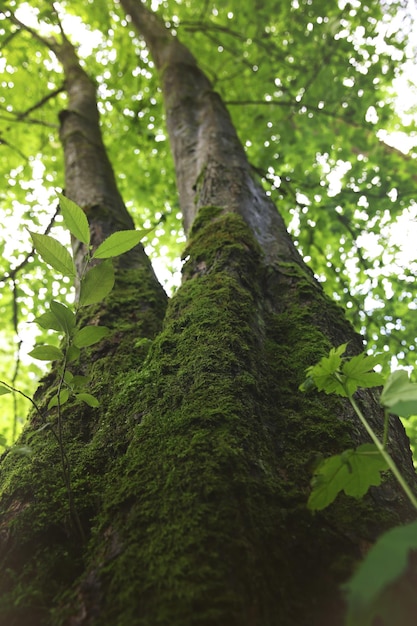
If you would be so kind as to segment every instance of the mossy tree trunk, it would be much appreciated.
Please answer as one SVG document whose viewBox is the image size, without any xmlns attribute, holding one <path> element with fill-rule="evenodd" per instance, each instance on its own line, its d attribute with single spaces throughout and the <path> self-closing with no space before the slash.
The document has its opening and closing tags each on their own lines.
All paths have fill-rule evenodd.
<svg viewBox="0 0 417 626">
<path fill-rule="evenodd" d="M 74 505 L 83 530 L 84 540 L 71 522 L 56 441 L 34 415 L 20 442 L 30 442 L 34 454 L 29 458 L 10 453 L 2 458 L 0 623 L 12 626 L 195 626 L 342 626 L 343 604 L 339 588 L 380 532 L 413 516 L 402 494 L 391 478 L 360 502 L 341 496 L 327 511 L 313 516 L 306 508 L 312 463 L 318 454 L 329 455 L 368 439 L 347 403 L 325 396 L 300 394 L 305 369 L 333 346 L 348 342 L 352 353 L 362 350 L 362 342 L 345 320 L 342 312 L 325 296 L 296 251 L 275 208 L 255 180 L 225 108 L 192 57 L 139 2 L 122 0 L 123 5 L 145 38 L 161 74 L 182 209 L 189 238 L 184 257 L 183 284 L 168 305 L 142 250 L 122 261 L 117 269 L 117 287 L 104 304 L 89 311 L 91 324 L 99 320 L 113 330 L 110 336 L 84 353 L 79 370 L 91 372 L 93 393 L 101 399 L 100 409 L 66 405 L 63 413 L 64 443 L 70 466 Z M 70 78 L 88 80 L 75 61 L 66 68 L 63 49 L 54 48 L 66 71 L 70 98 L 67 112 L 61 116 L 67 175 L 67 194 L 84 207 L 95 233 L 131 226 L 110 174 L 103 177 L 112 187 L 103 193 L 103 178 L 95 174 L 110 167 L 99 135 L 98 116 L 84 115 L 95 96 L 90 84 L 89 97 L 73 106 Z M 392 420 L 390 447 L 405 475 L 416 486 L 407 440 L 399 421 Z M 57 415 L 44 409 L 57 381 L 53 370 L 37 392 L 38 405 L 52 424 Z M 363 392 L 357 398 L 378 431 L 383 417 L 371 392 Z M 79 126 L 88 117 L 88 133 Z M 83 158 L 98 146 L 93 158 Z"/>
</svg>

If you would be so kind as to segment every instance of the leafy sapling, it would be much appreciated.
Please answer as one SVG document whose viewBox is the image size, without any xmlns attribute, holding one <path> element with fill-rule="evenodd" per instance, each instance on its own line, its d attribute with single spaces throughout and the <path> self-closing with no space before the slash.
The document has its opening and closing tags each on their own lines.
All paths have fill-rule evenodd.
<svg viewBox="0 0 417 626">
<path fill-rule="evenodd" d="M 388 418 L 390 411 L 406 417 L 417 411 L 417 384 L 409 383 L 407 372 L 394 372 L 388 379 L 381 394 L 380 401 L 385 413 L 382 442 L 375 433 L 355 400 L 354 395 L 358 388 L 369 388 L 383 385 L 383 377 L 372 369 L 380 363 L 378 357 L 363 353 L 350 358 L 343 356 L 348 344 L 331 349 L 328 356 L 324 357 L 316 364 L 306 369 L 307 379 L 300 387 L 303 392 L 315 387 L 328 394 L 332 393 L 348 398 L 352 406 L 373 442 L 373 448 L 361 446 L 354 451 L 349 450 L 323 461 L 316 469 L 309 505 L 310 509 L 324 508 L 334 500 L 340 491 L 356 497 L 362 497 L 370 487 L 381 483 L 376 477 L 376 467 L 380 462 L 380 471 L 387 469 L 391 470 L 412 503 L 417 510 L 417 500 L 405 482 L 389 453 L 386 446 L 388 435 Z M 360 466 L 359 474 L 361 478 L 357 488 L 353 487 L 352 474 L 356 474 L 351 462 L 355 458 L 355 467 Z M 325 486 L 328 491 L 327 498 L 316 501 L 317 490 L 323 490 Z M 341 480 L 340 472 L 344 474 L 347 467 L 349 475 L 347 482 Z M 320 502 L 322 506 L 316 506 Z"/>
<path fill-rule="evenodd" d="M 67 493 L 70 516 L 74 526 L 83 540 L 83 529 L 74 506 L 70 473 L 70 466 L 64 445 L 62 407 L 70 399 L 83 402 L 93 408 L 99 407 L 99 399 L 87 391 L 90 380 L 89 375 L 79 375 L 73 372 L 71 365 L 77 362 L 83 348 L 90 347 L 104 339 L 110 332 L 106 326 L 92 325 L 79 326 L 78 315 L 83 307 L 102 302 L 113 288 L 115 280 L 112 258 L 120 255 L 135 247 L 150 230 L 130 230 L 115 232 L 106 239 L 93 251 L 90 240 L 90 230 L 87 218 L 83 210 L 75 203 L 61 194 L 58 195 L 65 225 L 72 235 L 86 246 L 85 261 L 80 275 L 78 277 L 73 254 L 52 236 L 29 231 L 36 253 L 58 273 L 74 281 L 78 280 L 80 286 L 78 299 L 72 306 L 53 299 L 49 302 L 49 308 L 33 321 L 43 329 L 58 333 L 61 339 L 60 347 L 46 343 L 35 346 L 29 355 L 41 361 L 55 361 L 58 374 L 58 382 L 57 387 L 47 406 L 48 411 L 56 408 L 56 425 L 46 419 L 34 401 L 29 398 L 44 424 L 37 432 L 49 429 L 57 441 L 60 453 L 63 475 Z M 27 398 L 25 394 L 6 382 L 0 380 L 0 395 L 16 391 Z"/>
<path fill-rule="evenodd" d="M 331 504 L 341 491 L 356 498 L 363 497 L 371 486 L 379 486 L 383 471 L 390 469 L 413 506 L 417 511 L 417 499 L 394 462 L 387 449 L 389 412 L 406 418 L 417 414 L 417 384 L 410 382 L 407 372 L 402 370 L 392 373 L 386 381 L 380 396 L 380 403 L 384 410 L 384 424 L 382 441 L 375 433 L 355 400 L 354 395 L 358 388 L 367 388 L 383 385 L 382 376 L 372 370 L 378 363 L 378 357 L 363 354 L 349 358 L 344 356 L 347 344 L 331 349 L 328 355 L 306 370 L 307 377 L 300 387 L 303 392 L 315 388 L 328 394 L 333 393 L 348 399 L 373 442 L 343 452 L 323 460 L 316 468 L 312 481 L 312 488 L 307 507 L 314 511 L 323 509 Z M 353 576 L 344 587 L 347 600 L 347 611 L 346 626 L 373 626 L 375 619 L 383 619 L 384 626 L 397 626 L 396 617 L 392 618 L 392 607 L 388 610 L 383 601 L 383 596 L 388 586 L 401 577 L 407 567 L 409 553 L 417 548 L 417 521 L 391 530 L 381 536 Z"/>
<path fill-rule="evenodd" d="M 83 268 L 78 279 L 80 283 L 79 298 L 72 307 L 54 300 L 50 302 L 48 310 L 33 321 L 44 329 L 58 332 L 63 338 L 60 348 L 49 344 L 38 345 L 29 354 L 34 358 L 46 361 L 58 361 L 60 365 L 60 379 L 57 393 L 51 398 L 48 408 L 59 407 L 66 403 L 71 396 L 96 408 L 99 404 L 98 399 L 86 392 L 85 388 L 88 384 L 90 378 L 74 375 L 68 368 L 69 364 L 78 360 L 82 348 L 91 346 L 102 340 L 110 332 L 106 327 L 90 325 L 78 328 L 77 315 L 82 307 L 101 302 L 113 289 L 115 279 L 112 258 L 128 251 L 138 244 L 149 230 L 127 230 L 114 233 L 102 242 L 93 253 L 90 243 L 90 230 L 87 218 L 83 210 L 75 203 L 61 194 L 58 195 L 65 225 L 72 235 L 86 246 L 87 251 Z M 44 261 L 59 273 L 75 281 L 77 274 L 73 254 L 51 235 L 41 235 L 30 232 L 35 250 Z M 94 260 L 101 260 L 98 264 L 91 265 Z"/>
</svg>

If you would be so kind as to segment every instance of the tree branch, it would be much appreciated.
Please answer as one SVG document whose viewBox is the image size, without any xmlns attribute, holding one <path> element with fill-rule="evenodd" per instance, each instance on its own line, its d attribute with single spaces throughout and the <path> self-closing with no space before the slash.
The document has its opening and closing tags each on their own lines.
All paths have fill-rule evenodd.
<svg viewBox="0 0 417 626">
<path fill-rule="evenodd" d="M 47 47 L 51 50 L 55 52 L 54 47 L 56 47 L 56 40 L 53 38 L 47 38 L 43 37 L 34 29 L 28 26 L 22 22 L 10 11 L 9 20 L 21 29 L 31 34 L 34 38 Z"/>
<path fill-rule="evenodd" d="M 26 161 L 28 161 L 28 157 L 18 148 L 14 146 L 0 136 L 0 145 L 4 145 L 16 153 L 22 158 Z M 0 118 L 1 120 L 1 115 Z"/>
<path fill-rule="evenodd" d="M 23 269 L 35 252 L 35 248 L 33 246 L 30 252 L 26 254 L 22 262 L 8 272 L 7 272 L 2 276 L 0 276 L 0 281 L 14 280 L 17 274 Z M 59 202 L 54 214 L 51 218 L 49 223 L 44 232 L 45 235 L 49 233 L 52 227 L 59 212 Z"/>
<path fill-rule="evenodd" d="M 28 124 L 39 125 L 44 126 L 48 128 L 58 129 L 59 126 L 50 122 L 46 122 L 42 120 L 34 118 L 24 119 L 26 118 L 20 119 L 18 114 L 11 114 L 7 110 L 8 116 L 0 115 L 0 119 L 7 121 L 11 123 L 23 123 Z M 2 107 L 0 107 L 0 110 L 5 109 Z M 9 116 L 13 115 L 13 117 Z"/>
<path fill-rule="evenodd" d="M 21 113 L 16 114 L 18 119 L 21 120 L 29 115 L 34 111 L 41 107 L 47 102 L 61 93 L 65 91 L 65 87 L 63 83 L 62 85 L 45 96 L 35 104 L 30 107 L 25 111 Z M 54 127 L 58 127 L 55 124 Z"/>
</svg>

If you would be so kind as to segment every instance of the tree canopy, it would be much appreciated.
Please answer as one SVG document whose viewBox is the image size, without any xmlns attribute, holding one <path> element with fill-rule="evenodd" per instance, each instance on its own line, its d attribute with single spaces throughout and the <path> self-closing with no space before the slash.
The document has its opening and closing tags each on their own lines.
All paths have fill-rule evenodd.
<svg viewBox="0 0 417 626">
<path fill-rule="evenodd" d="M 386 352 L 387 367 L 393 354 L 401 364 L 414 364 L 416 299 L 413 287 L 416 264 L 405 260 L 399 245 L 390 239 L 390 227 L 404 216 L 415 217 L 415 155 L 413 150 L 407 155 L 383 142 L 386 133 L 402 131 L 413 137 L 416 130 L 413 101 L 406 113 L 398 111 L 395 81 L 403 75 L 412 56 L 409 39 L 412 18 L 400 2 L 301 1 L 283 2 L 170 2 L 149 2 L 163 17 L 166 24 L 192 52 L 229 109 L 254 171 L 273 199 L 303 255 L 329 295 L 344 307 L 357 330 L 363 332 L 370 349 Z M 55 192 L 64 188 L 58 116 L 66 101 L 62 68 L 45 40 L 63 30 L 77 48 L 86 72 L 96 81 L 103 137 L 116 174 L 118 187 L 138 227 L 153 228 L 145 240 L 146 250 L 159 268 L 167 289 L 172 291 L 177 283 L 169 276 L 179 270 L 184 235 L 159 83 L 148 49 L 132 28 L 118 4 L 104 0 L 86 2 L 7 1 L 0 14 L 1 78 L 0 107 L 0 154 L 2 247 L 0 309 L 3 322 L 1 376 L 30 395 L 41 369 L 24 354 L 39 329 L 29 322 L 44 310 L 47 293 L 63 300 L 72 297 L 66 282 L 43 270 L 33 255 L 28 229 L 62 236 Z M 10 443 L 28 408 L 21 397 L 6 397 L 0 430 Z"/>
</svg>

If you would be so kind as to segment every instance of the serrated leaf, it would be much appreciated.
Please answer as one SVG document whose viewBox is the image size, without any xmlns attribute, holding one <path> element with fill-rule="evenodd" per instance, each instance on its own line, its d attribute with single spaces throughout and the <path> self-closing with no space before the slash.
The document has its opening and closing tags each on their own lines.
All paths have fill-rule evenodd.
<svg viewBox="0 0 417 626">
<path fill-rule="evenodd" d="M 342 370 L 346 375 L 353 376 L 358 376 L 363 373 L 371 371 L 376 365 L 380 364 L 380 361 L 378 357 L 374 355 L 367 355 L 366 353 L 362 353 L 352 357 L 344 363 Z"/>
<path fill-rule="evenodd" d="M 33 322 L 37 324 L 43 328 L 49 330 L 61 331 L 62 329 L 57 319 L 50 309 L 33 320 Z"/>
<path fill-rule="evenodd" d="M 0 395 L 5 395 L 12 392 L 12 390 L 4 385 L 0 384 Z"/>
<path fill-rule="evenodd" d="M 100 302 L 110 293 L 114 285 L 114 271 L 112 261 L 109 259 L 90 269 L 84 277 L 81 283 L 80 296 L 79 302 L 81 306 L 85 306 Z"/>
<path fill-rule="evenodd" d="M 348 343 L 348 342 L 342 344 L 337 347 L 331 349 L 329 353 L 330 356 L 334 355 L 339 356 L 343 355 L 345 353 Z"/>
<path fill-rule="evenodd" d="M 103 242 L 98 247 L 91 258 L 100 258 L 105 259 L 118 256 L 130 250 L 134 247 L 139 244 L 140 240 L 144 237 L 148 230 L 128 230 L 124 231 L 119 231 L 112 234 Z"/>
<path fill-rule="evenodd" d="M 69 390 L 67 389 L 62 389 L 59 394 L 59 405 L 61 406 L 66 403 L 69 397 Z M 55 394 L 50 400 L 48 404 L 48 409 L 50 409 L 56 406 L 58 406 L 58 394 Z"/>
<path fill-rule="evenodd" d="M 349 395 L 353 395 L 358 388 L 370 388 L 383 385 L 384 379 L 379 373 L 375 372 L 367 372 L 369 373 L 364 373 L 357 377 L 349 378 L 351 377 L 346 377 L 344 383 Z"/>
<path fill-rule="evenodd" d="M 71 336 L 72 333 L 75 327 L 76 321 L 74 312 L 70 310 L 67 306 L 63 304 L 53 300 L 50 304 L 50 308 L 51 312 L 55 317 L 62 330 L 64 331 L 66 335 Z"/>
<path fill-rule="evenodd" d="M 64 355 L 60 349 L 54 346 L 48 344 L 37 346 L 29 353 L 27 353 L 35 359 L 48 361 L 51 360 L 58 360 L 62 359 Z"/>
<path fill-rule="evenodd" d="M 402 417 L 409 417 L 413 415 L 417 415 L 417 384 L 409 381 L 408 373 L 404 370 L 399 370 L 394 372 L 389 376 L 381 394 L 380 403 L 394 413 Z"/>
<path fill-rule="evenodd" d="M 90 325 L 82 328 L 76 332 L 73 339 L 74 345 L 80 348 L 83 347 L 87 347 L 99 342 L 102 339 L 109 334 L 109 328 L 102 326 L 94 326 Z"/>
<path fill-rule="evenodd" d="M 54 238 L 48 235 L 34 233 L 29 231 L 31 237 L 36 251 L 46 263 L 65 276 L 74 277 L 76 273 L 76 269 L 72 257 L 67 249 L 58 241 Z"/>
<path fill-rule="evenodd" d="M 343 375 L 346 377 L 345 382 L 348 392 L 352 395 L 359 387 L 366 388 L 382 385 L 384 380 L 382 376 L 378 373 L 371 371 L 379 362 L 378 357 L 361 353 L 344 362 L 341 369 Z"/>
<path fill-rule="evenodd" d="M 340 381 L 336 377 L 334 372 L 327 374 L 323 372 L 322 374 L 319 374 L 312 378 L 315 380 L 318 391 L 324 391 L 328 395 L 334 393 L 342 397 L 347 397 L 348 394 Z"/>
<path fill-rule="evenodd" d="M 82 393 L 76 394 L 76 399 L 84 402 L 89 406 L 93 408 L 97 408 L 100 404 L 99 400 L 94 396 L 90 394 L 86 393 Z"/>
<path fill-rule="evenodd" d="M 344 362 L 341 369 L 342 373 L 345 378 L 345 385 L 349 394 L 352 396 L 359 387 L 365 388 L 372 387 L 377 387 L 383 384 L 384 380 L 381 374 L 371 371 L 375 366 L 379 364 L 379 359 L 377 356 L 366 354 L 363 352 Z"/>
<path fill-rule="evenodd" d="M 88 246 L 90 242 L 90 231 L 87 218 L 84 212 L 77 204 L 61 194 L 57 193 L 60 201 L 60 207 L 64 220 L 65 224 L 73 236 Z"/>
<path fill-rule="evenodd" d="M 412 523 L 392 529 L 382 535 L 368 553 L 354 575 L 344 587 L 347 597 L 347 626 L 360 626 L 371 623 L 374 615 L 373 605 L 376 609 L 380 604 L 378 600 L 388 585 L 400 577 L 404 572 L 408 563 L 408 556 L 411 551 L 417 549 L 417 521 Z"/>
<path fill-rule="evenodd" d="M 380 472 L 387 469 L 385 460 L 373 444 L 364 444 L 355 449 L 348 449 L 341 454 L 330 457 L 322 461 L 316 470 L 312 483 L 313 488 L 308 501 L 308 508 L 312 510 L 320 510 L 326 508 L 337 496 L 340 491 L 344 491 L 348 495 L 358 498 L 362 497 L 370 487 L 379 485 L 381 481 L 381 476 Z"/>
<path fill-rule="evenodd" d="M 340 381 L 337 381 L 336 374 L 340 369 L 342 361 L 341 355 L 345 352 L 347 345 L 346 343 L 338 347 L 331 349 L 328 356 L 322 357 L 316 365 L 307 368 L 307 374 L 314 382 L 319 391 L 323 391 L 327 394 L 334 393 L 343 396 L 347 395 Z"/>
</svg>

